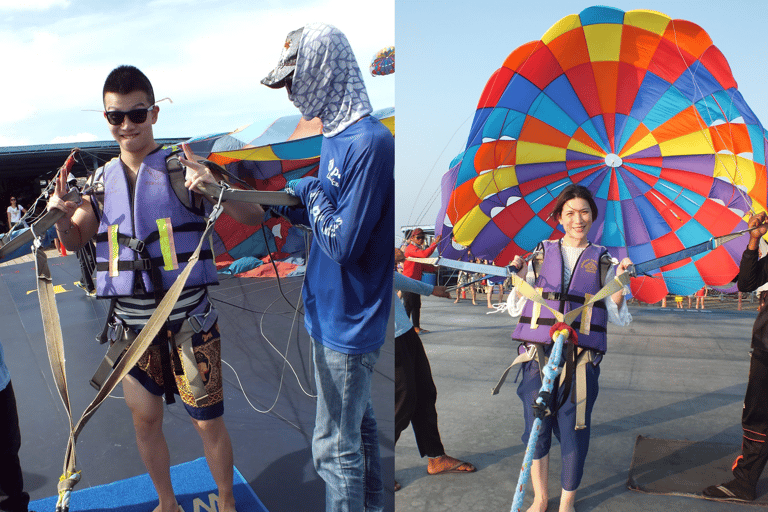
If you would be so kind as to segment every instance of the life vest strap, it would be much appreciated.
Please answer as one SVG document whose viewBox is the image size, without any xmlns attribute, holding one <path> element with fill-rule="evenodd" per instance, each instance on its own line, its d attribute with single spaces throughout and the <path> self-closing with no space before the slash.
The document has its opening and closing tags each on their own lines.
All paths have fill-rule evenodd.
<svg viewBox="0 0 768 512">
<path fill-rule="evenodd" d="M 545 300 L 564 301 L 572 302 L 580 304 L 585 304 L 585 302 L 588 302 L 589 298 L 577 295 L 565 293 L 553 292 L 545 292 L 541 294 Z M 604 303 L 600 302 L 596 303 L 592 303 L 592 307 L 603 309 L 607 309 Z"/>
<path fill-rule="evenodd" d="M 122 271 L 127 270 L 131 271 L 135 270 L 148 271 L 155 267 L 164 267 L 164 260 L 162 256 L 153 258 L 132 260 L 121 260 L 117 262 L 117 267 L 118 271 Z M 177 255 L 177 260 L 181 263 L 188 262 L 191 257 L 194 253 L 182 253 Z M 109 270 L 109 262 L 96 262 L 96 271 L 105 271 Z M 199 259 L 212 259 L 214 254 L 210 250 L 200 251 Z"/>
</svg>

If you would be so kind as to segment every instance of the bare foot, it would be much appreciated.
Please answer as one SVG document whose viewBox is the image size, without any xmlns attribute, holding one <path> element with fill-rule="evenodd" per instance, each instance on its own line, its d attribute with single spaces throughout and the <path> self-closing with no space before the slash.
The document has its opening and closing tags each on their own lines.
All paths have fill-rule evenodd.
<svg viewBox="0 0 768 512">
<path fill-rule="evenodd" d="M 458 298 L 453 302 L 455 303 L 459 303 L 459 299 Z"/>
<path fill-rule="evenodd" d="M 540 499 L 536 496 L 531 506 L 526 512 L 545 512 L 547 509 L 548 499 Z"/>
<path fill-rule="evenodd" d="M 472 303 L 473 305 L 477 305 L 477 304 L 474 300 Z"/>
<path fill-rule="evenodd" d="M 167 509 L 171 512 L 184 512 L 183 508 L 180 505 L 176 504 L 173 506 Z M 154 512 L 163 512 L 163 510 L 159 504 L 153 511 Z"/>
<path fill-rule="evenodd" d="M 462 461 L 453 457 L 444 454 L 444 455 L 434 458 L 428 458 L 428 473 L 432 475 L 443 473 L 471 473 L 476 471 L 476 469 L 471 463 Z"/>
</svg>

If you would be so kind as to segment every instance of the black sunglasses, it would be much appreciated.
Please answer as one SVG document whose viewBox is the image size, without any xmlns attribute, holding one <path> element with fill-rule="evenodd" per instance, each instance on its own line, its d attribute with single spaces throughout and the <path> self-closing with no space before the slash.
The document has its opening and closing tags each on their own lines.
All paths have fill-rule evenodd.
<svg viewBox="0 0 768 512">
<path fill-rule="evenodd" d="M 127 112 L 112 110 L 114 111 L 105 111 L 105 116 L 109 124 L 116 126 L 121 125 L 127 115 L 130 121 L 135 124 L 141 124 L 145 122 L 149 112 L 153 110 L 155 107 L 154 105 L 146 108 L 135 109 Z"/>
</svg>

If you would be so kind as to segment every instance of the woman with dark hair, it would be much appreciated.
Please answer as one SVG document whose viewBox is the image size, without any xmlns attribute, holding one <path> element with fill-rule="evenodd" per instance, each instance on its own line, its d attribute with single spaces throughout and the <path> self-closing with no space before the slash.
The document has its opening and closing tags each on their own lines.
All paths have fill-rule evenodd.
<svg viewBox="0 0 768 512">
<path fill-rule="evenodd" d="M 571 325 L 578 333 L 578 346 L 568 342 L 563 351 L 564 368 L 559 381 L 555 383 L 548 406 L 552 414 L 544 418 L 536 447 L 531 474 L 535 497 L 529 512 L 544 512 L 548 499 L 548 465 L 552 431 L 561 443 L 562 460 L 560 512 L 573 512 L 576 491 L 580 484 L 589 444 L 591 412 L 598 393 L 599 364 L 606 349 L 606 324 L 609 319 L 614 323 L 625 325 L 632 321 L 624 299 L 625 291 L 621 290 L 593 305 Z M 565 312 L 578 308 L 618 274 L 622 274 L 632 262 L 628 257 L 619 262 L 611 258 L 606 248 L 590 243 L 587 237 L 597 213 L 597 207 L 589 190 L 582 186 L 573 184 L 566 187 L 556 200 L 552 215 L 562 226 L 565 233 L 561 240 L 545 240 L 537 248 L 538 254 L 530 267 L 517 255 L 512 263 L 540 293 L 552 309 Z M 525 297 L 512 293 L 508 301 L 510 315 L 520 318 L 511 338 L 521 342 L 518 353 L 523 356 L 522 381 L 518 388 L 518 395 L 523 402 L 526 428 L 521 440 L 527 444 L 534 420 L 532 405 L 542 385 L 541 370 L 553 346 L 549 333 L 555 319 L 551 312 Z"/>
</svg>

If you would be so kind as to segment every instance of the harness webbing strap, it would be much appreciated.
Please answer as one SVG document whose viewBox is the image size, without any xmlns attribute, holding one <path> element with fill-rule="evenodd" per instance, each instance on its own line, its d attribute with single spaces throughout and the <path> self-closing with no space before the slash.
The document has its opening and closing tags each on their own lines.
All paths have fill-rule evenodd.
<svg viewBox="0 0 768 512">
<path fill-rule="evenodd" d="M 68 417 L 70 431 L 62 478 L 58 485 L 59 495 L 57 509 L 68 506 L 69 497 L 71 489 L 80 477 L 79 473 L 76 469 L 74 446 L 76 438 L 73 427 L 71 407 L 69 400 L 65 366 L 64 347 L 59 314 L 56 306 L 55 293 L 45 252 L 40 249 L 39 242 L 32 245 L 35 258 L 38 297 L 39 299 L 48 356 L 54 380 Z"/>
<path fill-rule="evenodd" d="M 558 322 L 564 322 L 569 325 L 586 309 L 592 307 L 593 304 L 623 289 L 623 287 L 629 283 L 630 276 L 627 271 L 612 280 L 608 283 L 592 297 L 585 301 L 583 305 L 570 311 L 565 315 L 561 312 L 551 308 L 544 298 L 526 280 L 515 274 L 510 276 L 513 285 L 519 294 L 549 310 Z"/>
<path fill-rule="evenodd" d="M 123 353 L 136 337 L 135 332 L 120 325 L 121 335 L 115 340 L 113 340 L 106 354 L 90 381 L 91 386 L 99 390 L 119 359 Z"/>
<path fill-rule="evenodd" d="M 183 368 L 183 372 L 188 383 L 190 391 L 194 397 L 196 404 L 207 398 L 208 394 L 202 379 L 193 350 L 192 339 L 194 331 L 189 321 L 184 321 L 179 332 L 174 335 L 174 345 L 179 347 L 180 357 Z"/>
<path fill-rule="evenodd" d="M 595 351 L 591 349 L 581 349 L 576 358 L 575 366 L 576 374 L 575 400 L 576 404 L 576 422 L 575 429 L 578 430 L 586 428 L 586 405 L 587 401 L 586 378 L 586 364 L 591 363 L 595 360 Z M 544 382 L 543 370 L 550 359 L 544 355 L 543 347 L 539 344 L 531 343 L 526 347 L 526 352 L 519 354 L 508 368 L 504 371 L 496 385 L 492 390 L 492 395 L 497 395 L 513 367 L 531 361 L 536 361 L 538 365 L 542 380 Z M 561 373 L 559 383 L 563 386 L 565 378 L 565 373 Z"/>
</svg>

